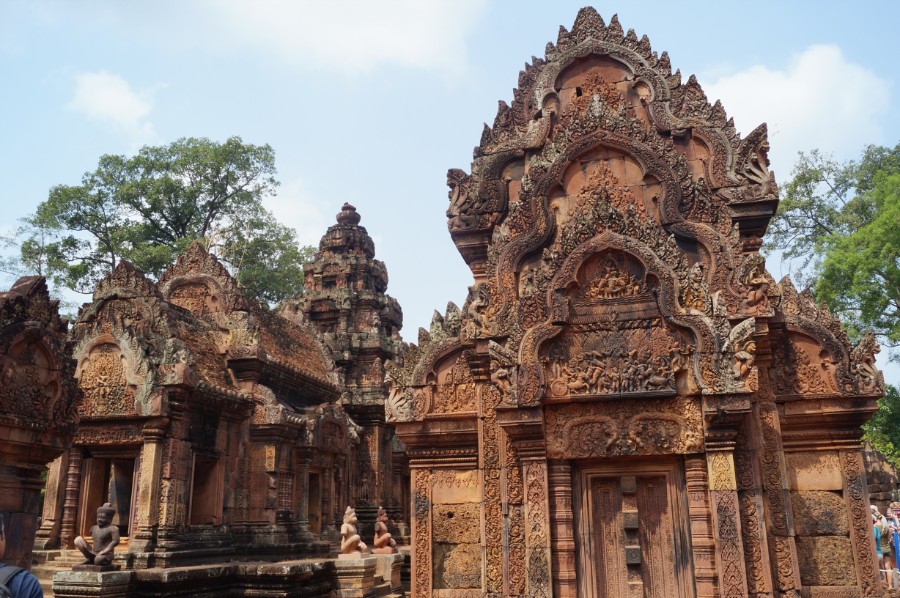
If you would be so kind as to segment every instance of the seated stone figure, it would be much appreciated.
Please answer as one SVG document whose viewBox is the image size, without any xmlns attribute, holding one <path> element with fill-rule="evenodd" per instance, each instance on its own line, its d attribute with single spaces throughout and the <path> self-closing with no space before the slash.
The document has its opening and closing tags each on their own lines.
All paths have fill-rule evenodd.
<svg viewBox="0 0 900 598">
<path fill-rule="evenodd" d="M 374 547 L 372 553 L 385 554 L 397 552 L 396 542 L 388 531 L 388 523 L 389 519 L 384 507 L 379 507 L 376 520 L 374 538 L 373 543 Z"/>
<path fill-rule="evenodd" d="M 357 531 L 356 525 L 358 521 L 355 511 L 352 507 L 348 506 L 345 512 L 341 529 L 341 555 L 354 555 L 354 553 L 368 552 L 367 545 L 361 539 Z"/>
<path fill-rule="evenodd" d="M 93 544 L 92 550 L 83 536 L 76 537 L 74 541 L 75 546 L 82 552 L 86 560 L 80 565 L 111 566 L 115 547 L 120 542 L 119 529 L 111 524 L 115 511 L 108 502 L 97 509 L 97 523 L 91 528 L 90 533 Z"/>
</svg>

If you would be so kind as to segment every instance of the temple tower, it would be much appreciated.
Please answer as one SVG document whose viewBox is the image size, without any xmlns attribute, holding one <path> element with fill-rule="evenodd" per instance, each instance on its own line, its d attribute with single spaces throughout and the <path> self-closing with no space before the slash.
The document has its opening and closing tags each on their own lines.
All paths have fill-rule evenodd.
<svg viewBox="0 0 900 598">
<path fill-rule="evenodd" d="M 388 508 L 394 521 L 405 520 L 399 489 L 393 487 L 393 428 L 385 426 L 384 404 L 387 393 L 384 377 L 384 362 L 396 360 L 400 347 L 399 329 L 402 325 L 402 311 L 397 301 L 386 294 L 388 275 L 384 263 L 376 259 L 373 240 L 359 223 L 361 218 L 354 207 L 346 202 L 337 216 L 337 223 L 329 228 L 321 240 L 317 254 L 305 268 L 305 295 L 285 308 L 302 314 L 319 334 L 322 341 L 332 354 L 344 392 L 340 401 L 348 413 L 364 430 L 356 470 L 351 472 L 351 499 L 356 507 L 365 534 L 369 532 L 379 505 Z"/>
</svg>

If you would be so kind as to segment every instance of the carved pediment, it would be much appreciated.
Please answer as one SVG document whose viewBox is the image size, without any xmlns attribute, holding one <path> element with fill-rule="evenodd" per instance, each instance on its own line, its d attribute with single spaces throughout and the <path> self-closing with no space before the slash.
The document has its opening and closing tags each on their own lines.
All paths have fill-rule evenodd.
<svg viewBox="0 0 900 598">
<path fill-rule="evenodd" d="M 159 285 L 163 295 L 170 302 L 190 311 L 196 315 L 205 315 L 238 310 L 244 311 L 248 309 L 248 304 L 234 279 L 224 266 L 198 242 L 194 242 L 188 248 L 160 277 Z"/>
<path fill-rule="evenodd" d="M 79 384 L 84 395 L 82 414 L 89 417 L 122 416 L 130 416 L 139 415 L 135 402 L 135 384 L 130 384 L 126 376 L 127 364 L 125 358 L 116 344 L 109 342 L 96 345 L 79 364 Z"/>
</svg>

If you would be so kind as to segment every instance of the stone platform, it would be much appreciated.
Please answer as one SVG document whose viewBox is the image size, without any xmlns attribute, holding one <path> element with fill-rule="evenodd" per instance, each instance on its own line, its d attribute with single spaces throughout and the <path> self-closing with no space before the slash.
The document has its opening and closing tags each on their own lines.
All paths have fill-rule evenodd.
<svg viewBox="0 0 900 598">
<path fill-rule="evenodd" d="M 375 556 L 353 560 L 319 559 L 273 562 L 237 562 L 209 565 L 100 572 L 88 571 L 61 571 L 54 574 L 52 592 L 58 598 L 92 597 L 113 598 L 136 598 L 177 597 L 208 598 L 255 596 L 280 597 L 344 597 L 362 598 L 401 597 L 403 593 L 400 583 L 400 571 L 403 561 L 403 554 Z"/>
</svg>

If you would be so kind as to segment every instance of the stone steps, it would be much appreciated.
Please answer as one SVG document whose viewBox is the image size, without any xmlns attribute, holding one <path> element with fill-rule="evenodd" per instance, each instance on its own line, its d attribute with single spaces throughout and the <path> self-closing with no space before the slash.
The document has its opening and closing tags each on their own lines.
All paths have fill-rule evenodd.
<svg viewBox="0 0 900 598">
<path fill-rule="evenodd" d="M 80 564 L 84 559 L 83 555 L 77 550 L 51 550 L 49 551 L 41 551 L 35 554 L 35 563 L 31 568 L 31 572 L 37 577 L 44 592 L 45 598 L 49 598 L 55 596 L 52 590 L 53 578 L 56 573 L 62 571 L 70 571 L 74 565 Z"/>
</svg>

